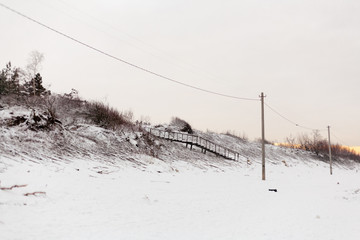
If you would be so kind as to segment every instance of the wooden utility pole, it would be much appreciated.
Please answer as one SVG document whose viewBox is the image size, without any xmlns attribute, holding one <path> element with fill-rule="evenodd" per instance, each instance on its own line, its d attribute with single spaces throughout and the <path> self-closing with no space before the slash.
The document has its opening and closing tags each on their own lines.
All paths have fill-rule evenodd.
<svg viewBox="0 0 360 240">
<path fill-rule="evenodd" d="M 261 98 L 261 117 L 262 135 L 262 180 L 264 180 L 266 179 L 265 174 L 265 132 L 264 115 L 264 95 L 262 91 L 260 98 Z"/>
<path fill-rule="evenodd" d="M 330 132 L 330 126 L 328 126 L 328 137 L 329 153 L 330 169 L 330 173 L 332 176 L 332 162 L 331 147 Z"/>
</svg>

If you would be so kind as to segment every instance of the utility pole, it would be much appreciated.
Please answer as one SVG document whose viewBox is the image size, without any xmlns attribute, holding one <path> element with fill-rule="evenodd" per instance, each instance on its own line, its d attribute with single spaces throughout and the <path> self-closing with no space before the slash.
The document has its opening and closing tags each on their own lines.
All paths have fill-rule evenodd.
<svg viewBox="0 0 360 240">
<path fill-rule="evenodd" d="M 267 179 L 265 177 L 265 132 L 264 115 L 264 96 L 263 91 L 260 96 L 261 100 L 261 117 L 262 135 L 262 180 L 263 180 Z"/>
<path fill-rule="evenodd" d="M 330 126 L 328 126 L 328 138 L 329 152 L 330 168 L 330 175 L 332 175 L 332 161 L 331 148 L 330 133 Z"/>
</svg>

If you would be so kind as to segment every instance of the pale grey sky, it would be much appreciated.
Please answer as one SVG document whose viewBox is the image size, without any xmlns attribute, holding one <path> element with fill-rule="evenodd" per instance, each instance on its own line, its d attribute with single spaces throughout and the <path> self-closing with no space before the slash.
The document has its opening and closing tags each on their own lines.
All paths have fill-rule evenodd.
<svg viewBox="0 0 360 240">
<path fill-rule="evenodd" d="M 153 0 L 76 0 L 0 0 L 4 4 L 28 16 L 101 50 L 132 63 L 187 84 L 230 95 L 256 99 L 263 91 L 266 95 L 266 103 L 290 120 L 304 126 L 323 129 L 322 134 L 326 138 L 326 127 L 331 124 L 334 141 L 349 145 L 360 145 L 360 103 L 359 99 L 360 73 L 360 2 L 355 0 L 340 1 L 336 0 L 271 0 L 192 0 Z M 69 40 L 5 9 L 0 6 L 0 68 L 4 67 L 9 59 L 15 66 L 24 67 L 30 51 L 37 50 L 45 55 L 42 72 L 43 80 L 53 92 L 64 93 L 75 87 L 83 98 L 105 101 L 121 110 L 133 110 L 137 118 L 148 115 L 153 123 L 168 122 L 172 116 L 182 117 L 198 129 L 218 131 L 234 130 L 240 133 L 246 133 L 251 139 L 260 137 L 260 102 L 229 99 L 201 92 L 172 83 L 116 61 Z M 266 108 L 266 136 L 269 140 L 282 141 L 288 136 L 312 131 L 297 127 Z"/>
</svg>

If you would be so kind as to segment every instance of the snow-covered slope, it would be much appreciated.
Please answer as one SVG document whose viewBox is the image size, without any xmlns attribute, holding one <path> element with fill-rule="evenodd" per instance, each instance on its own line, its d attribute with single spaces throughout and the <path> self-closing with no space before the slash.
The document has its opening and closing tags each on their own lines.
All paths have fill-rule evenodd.
<svg viewBox="0 0 360 240">
<path fill-rule="evenodd" d="M 237 166 L 227 167 L 226 172 L 220 172 L 213 168 L 206 170 L 193 167 L 180 161 L 170 165 L 153 158 L 142 159 L 148 166 L 146 171 L 119 164 L 80 159 L 69 162 L 40 163 L 13 161 L 2 158 L 2 162 L 7 165 L 1 169 L 0 178 L 2 187 L 27 185 L 9 190 L 0 190 L 0 239 L 174 239 L 321 239 L 341 239 L 356 240 L 360 235 L 359 225 L 360 221 L 360 189 L 358 168 L 352 170 L 336 167 L 333 176 L 329 175 L 327 164 L 320 162 L 309 165 L 301 163 L 291 167 L 280 165 L 268 164 L 267 181 L 260 181 L 261 168 L 259 164 L 241 167 Z M 278 192 L 270 192 L 274 187 Z"/>
<path fill-rule="evenodd" d="M 267 145 L 267 181 L 261 181 L 260 147 L 259 143 L 245 142 L 228 136 L 211 133 L 198 133 L 222 145 L 228 146 L 241 153 L 242 160 L 238 162 L 230 161 L 208 154 L 204 155 L 199 149 L 188 150 L 184 145 L 146 136 L 137 127 L 125 128 L 115 132 L 94 126 L 85 121 L 68 121 L 61 119 L 63 124 L 54 125 L 50 131 L 31 131 L 25 121 L 11 127 L 10 120 L 22 116 L 28 120 L 33 112 L 23 106 L 1 105 L 0 117 L 0 239 L 358 239 L 360 235 L 359 223 L 360 197 L 360 165 L 354 162 L 338 163 L 334 165 L 334 174 L 330 177 L 328 164 L 307 152 L 285 149 L 275 146 Z M 277 189 L 276 193 L 268 189 Z"/>
</svg>

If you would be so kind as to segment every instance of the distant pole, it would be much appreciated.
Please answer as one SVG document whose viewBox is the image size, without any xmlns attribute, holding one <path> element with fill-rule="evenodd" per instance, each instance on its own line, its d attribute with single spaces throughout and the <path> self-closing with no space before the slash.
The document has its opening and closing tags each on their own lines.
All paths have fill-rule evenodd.
<svg viewBox="0 0 360 240">
<path fill-rule="evenodd" d="M 330 132 L 330 126 L 328 126 L 328 138 L 329 152 L 330 168 L 330 173 L 332 176 L 332 162 L 331 147 Z"/>
<path fill-rule="evenodd" d="M 265 132 L 264 115 L 264 95 L 262 91 L 260 98 L 261 98 L 261 117 L 262 135 L 262 180 L 263 180 L 267 179 L 265 177 Z"/>
</svg>

